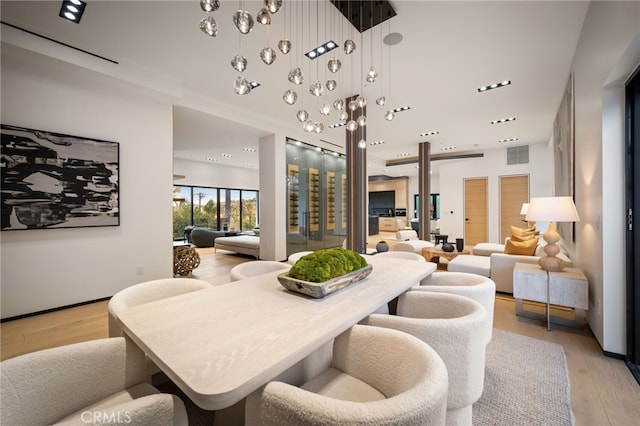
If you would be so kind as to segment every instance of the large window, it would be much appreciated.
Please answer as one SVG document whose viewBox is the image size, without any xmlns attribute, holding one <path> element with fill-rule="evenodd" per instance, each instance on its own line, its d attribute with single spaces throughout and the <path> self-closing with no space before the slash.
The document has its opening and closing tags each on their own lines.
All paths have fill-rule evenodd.
<svg viewBox="0 0 640 426">
<path fill-rule="evenodd" d="M 174 186 L 173 195 L 173 236 L 175 240 L 184 239 L 184 229 L 188 226 L 206 227 L 214 230 L 247 231 L 255 228 L 258 224 L 258 198 L 259 192 L 254 190 L 243 190 L 220 188 L 214 188 L 183 186 Z"/>
</svg>

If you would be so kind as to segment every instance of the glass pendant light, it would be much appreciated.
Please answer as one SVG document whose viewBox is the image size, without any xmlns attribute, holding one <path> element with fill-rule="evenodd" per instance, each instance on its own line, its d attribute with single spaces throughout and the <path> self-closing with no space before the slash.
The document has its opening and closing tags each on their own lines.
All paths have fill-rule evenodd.
<svg viewBox="0 0 640 426">
<path fill-rule="evenodd" d="M 235 81 L 234 84 L 234 90 L 236 94 L 242 95 L 250 93 L 251 89 L 251 86 L 249 82 L 242 76 L 238 76 Z"/>
<path fill-rule="evenodd" d="M 292 44 L 290 40 L 286 39 L 281 39 L 278 43 L 278 49 L 284 54 L 288 54 L 292 48 Z"/>
<path fill-rule="evenodd" d="M 288 104 L 288 105 L 292 105 L 296 103 L 297 99 L 297 93 L 292 90 L 288 90 L 284 92 L 283 98 L 284 102 Z"/>
<path fill-rule="evenodd" d="M 324 129 L 324 124 L 321 122 L 315 122 L 314 125 L 314 129 L 315 133 L 321 133 Z"/>
<path fill-rule="evenodd" d="M 346 129 L 350 131 L 355 131 L 358 127 L 357 121 L 351 120 L 346 124 Z"/>
<path fill-rule="evenodd" d="M 305 122 L 303 125 L 303 130 L 307 132 L 311 132 L 314 131 L 315 127 L 313 120 L 309 119 L 305 121 Z"/>
<path fill-rule="evenodd" d="M 366 140 L 362 139 L 358 142 L 358 148 L 364 149 L 365 147 L 366 149 L 367 144 Z"/>
<path fill-rule="evenodd" d="M 328 104 L 324 103 L 321 107 L 320 109 L 320 113 L 323 115 L 327 116 L 330 115 L 331 111 L 331 106 Z"/>
<path fill-rule="evenodd" d="M 392 110 L 388 110 L 385 115 L 385 119 L 388 121 L 392 121 L 394 119 L 395 115 L 395 114 Z"/>
<path fill-rule="evenodd" d="M 303 73 L 301 68 L 297 67 L 292 69 L 291 69 L 288 75 L 288 79 L 291 83 L 295 84 L 300 85 L 303 83 Z"/>
<path fill-rule="evenodd" d="M 358 95 L 356 99 L 356 103 L 358 107 L 363 108 L 366 106 L 367 102 L 366 97 L 362 95 Z"/>
<path fill-rule="evenodd" d="M 308 118 L 309 116 L 308 112 L 306 110 L 302 109 L 297 112 L 296 116 L 299 121 L 304 123 Z"/>
<path fill-rule="evenodd" d="M 269 47 L 264 47 L 260 52 L 260 57 L 265 64 L 270 65 L 274 62 L 276 58 L 276 54 L 275 50 Z"/>
<path fill-rule="evenodd" d="M 309 89 L 310 93 L 315 96 L 321 96 L 323 93 L 323 86 L 321 82 L 316 80 L 314 83 L 312 83 Z"/>
<path fill-rule="evenodd" d="M 341 63 L 340 59 L 334 58 L 332 58 L 328 60 L 327 66 L 330 72 L 335 73 L 339 71 L 341 67 Z"/>
<path fill-rule="evenodd" d="M 371 66 L 367 74 L 367 81 L 372 82 L 374 82 L 378 75 L 378 73 L 375 67 L 373 66 Z"/>
<path fill-rule="evenodd" d="M 354 111 L 357 109 L 358 105 L 356 101 L 355 100 L 351 100 L 348 105 L 349 110 Z"/>
<path fill-rule="evenodd" d="M 376 104 L 380 106 L 384 106 L 386 102 L 386 100 L 385 96 L 381 96 L 377 98 L 375 102 L 376 102 Z"/>
<path fill-rule="evenodd" d="M 346 121 L 348 118 L 348 114 L 345 110 L 341 110 L 339 114 L 339 119 L 342 121 Z"/>
<path fill-rule="evenodd" d="M 204 12 L 210 12 L 218 10 L 220 6 L 220 1 L 218 0 L 200 0 L 200 4 L 201 8 Z"/>
<path fill-rule="evenodd" d="M 348 55 L 352 53 L 356 50 L 356 45 L 354 41 L 349 39 L 344 42 L 344 53 Z"/>
<path fill-rule="evenodd" d="M 218 30 L 217 24 L 215 20 L 212 16 L 207 16 L 201 20 L 199 26 L 202 31 L 206 34 L 212 37 L 216 37 Z"/>
<path fill-rule="evenodd" d="M 345 103 L 344 99 L 340 98 L 339 98 L 334 101 L 333 106 L 336 110 L 340 111 L 344 110 Z"/>
<path fill-rule="evenodd" d="M 264 3 L 269 12 L 273 14 L 277 13 L 279 11 L 283 4 L 283 0 L 265 0 Z"/>
<path fill-rule="evenodd" d="M 233 22 L 237 29 L 243 34 L 248 34 L 252 29 L 254 25 L 254 21 L 252 16 L 249 12 L 241 10 L 237 10 L 233 16 Z"/>
<path fill-rule="evenodd" d="M 329 80 L 326 82 L 326 86 L 329 91 L 333 91 L 337 87 L 337 83 L 336 80 Z"/>
<path fill-rule="evenodd" d="M 363 116 L 359 116 L 356 121 L 359 126 L 361 127 L 365 127 L 367 123 L 366 118 L 366 116 L 362 115 Z"/>
<path fill-rule="evenodd" d="M 256 17 L 256 20 L 261 24 L 266 25 L 270 25 L 271 23 L 271 17 L 269 11 L 265 8 L 261 8 Z"/>
<path fill-rule="evenodd" d="M 247 65 L 247 58 L 242 55 L 238 54 L 236 55 L 235 55 L 231 61 L 231 66 L 236 70 L 239 72 L 243 72 L 246 69 Z"/>
</svg>

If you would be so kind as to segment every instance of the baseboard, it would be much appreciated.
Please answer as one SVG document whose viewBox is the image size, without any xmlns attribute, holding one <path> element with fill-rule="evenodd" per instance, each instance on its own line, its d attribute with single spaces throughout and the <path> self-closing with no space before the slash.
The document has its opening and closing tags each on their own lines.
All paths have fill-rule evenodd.
<svg viewBox="0 0 640 426">
<path fill-rule="evenodd" d="M 108 300 L 112 297 L 105 297 L 103 298 L 97 299 L 63 306 L 30 313 L 0 319 L 0 323 L 12 321 L 35 316 L 49 313 L 63 310 L 77 307 L 91 304 Z"/>
<path fill-rule="evenodd" d="M 640 365 L 632 363 L 628 361 L 625 361 L 625 363 L 640 386 Z"/>
</svg>

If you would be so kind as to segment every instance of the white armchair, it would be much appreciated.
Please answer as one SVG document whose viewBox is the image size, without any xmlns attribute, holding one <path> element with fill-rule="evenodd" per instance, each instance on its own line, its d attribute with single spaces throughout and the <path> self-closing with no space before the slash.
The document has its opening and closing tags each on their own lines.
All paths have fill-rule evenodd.
<svg viewBox="0 0 640 426">
<path fill-rule="evenodd" d="M 481 304 L 471 299 L 459 295 L 421 291 L 410 291 L 400 296 L 398 304 L 398 315 L 386 315 L 372 314 L 363 323 L 370 325 L 391 328 L 413 335 L 429 345 L 437 352 L 446 364 L 449 380 L 446 425 L 472 425 L 472 404 L 478 400 L 482 394 L 484 382 L 485 354 L 485 340 L 484 325 L 486 310 Z"/>
<path fill-rule="evenodd" d="M 0 363 L 1 381 L 1 394 L 0 405 L 3 425 L 31 425 L 109 423 L 120 422 L 135 426 L 154 425 L 188 425 L 187 413 L 183 402 L 174 395 L 162 394 L 148 382 L 149 378 L 146 372 L 144 354 L 123 337 L 91 341 L 44 350 L 12 358 Z"/>
<path fill-rule="evenodd" d="M 400 425 L 444 424 L 448 384 L 446 368 L 442 360 L 432 348 L 410 335 L 392 330 L 357 325 L 335 339 L 332 366 L 299 388 L 282 382 L 271 382 L 248 397 L 245 406 L 245 424 L 249 426 L 260 425 L 287 426 L 312 425 Z"/>
</svg>

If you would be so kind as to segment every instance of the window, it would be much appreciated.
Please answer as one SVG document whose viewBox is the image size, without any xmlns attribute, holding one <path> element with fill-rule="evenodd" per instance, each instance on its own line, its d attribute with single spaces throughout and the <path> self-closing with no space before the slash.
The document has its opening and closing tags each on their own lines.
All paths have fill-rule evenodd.
<svg viewBox="0 0 640 426">
<path fill-rule="evenodd" d="M 215 230 L 244 231 L 250 230 L 256 227 L 258 222 L 258 204 L 259 192 L 254 190 L 242 190 L 222 188 L 193 187 L 188 186 L 174 186 L 173 193 L 173 238 L 181 241 L 184 237 L 184 229 L 188 226 L 206 227 Z"/>
</svg>

